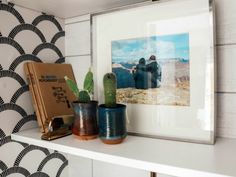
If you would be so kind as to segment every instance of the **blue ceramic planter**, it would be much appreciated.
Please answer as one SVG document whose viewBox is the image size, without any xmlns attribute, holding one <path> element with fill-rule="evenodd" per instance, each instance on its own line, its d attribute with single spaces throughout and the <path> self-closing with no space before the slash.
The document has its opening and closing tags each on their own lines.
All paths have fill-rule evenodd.
<svg viewBox="0 0 236 177">
<path fill-rule="evenodd" d="M 100 105 L 98 109 L 99 115 L 98 123 L 99 125 L 99 136 L 102 141 L 107 144 L 116 144 L 120 143 L 124 140 L 127 135 L 126 124 L 126 105 L 121 104 L 117 104 L 117 106 L 115 107 L 110 107 L 112 108 L 107 107 L 103 104 L 101 105 Z"/>
</svg>

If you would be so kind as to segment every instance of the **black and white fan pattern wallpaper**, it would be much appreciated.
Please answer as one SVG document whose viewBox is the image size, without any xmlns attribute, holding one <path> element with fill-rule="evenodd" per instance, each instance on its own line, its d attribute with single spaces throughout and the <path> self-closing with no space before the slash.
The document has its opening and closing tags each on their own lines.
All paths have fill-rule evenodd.
<svg viewBox="0 0 236 177">
<path fill-rule="evenodd" d="M 64 38 L 65 34 L 63 20 L 52 16 L 16 6 L 10 3 L 7 4 L 0 1 L 0 177 L 8 176 L 15 177 L 29 176 L 32 177 L 63 177 L 67 176 L 67 171 L 68 161 L 65 156 L 57 152 L 36 146 L 13 141 L 10 136 L 13 133 L 26 129 L 32 128 L 37 126 L 36 117 L 33 109 L 28 86 L 26 80 L 23 70 L 23 63 L 27 61 L 57 63 L 62 63 L 65 61 L 64 54 Z"/>
</svg>

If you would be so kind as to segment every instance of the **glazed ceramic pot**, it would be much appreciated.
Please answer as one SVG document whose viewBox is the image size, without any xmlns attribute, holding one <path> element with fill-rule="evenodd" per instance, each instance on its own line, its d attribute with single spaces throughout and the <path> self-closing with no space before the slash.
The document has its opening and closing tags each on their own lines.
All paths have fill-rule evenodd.
<svg viewBox="0 0 236 177">
<path fill-rule="evenodd" d="M 79 139 L 86 140 L 93 139 L 97 137 L 98 135 L 97 113 L 98 102 L 96 101 L 90 101 L 89 103 L 85 103 L 75 102 L 72 103 L 73 108 L 75 117 L 74 122 L 72 128 L 72 133 L 78 137 Z"/>
<path fill-rule="evenodd" d="M 99 106 L 98 111 L 99 112 L 98 116 L 99 132 L 99 136 L 102 141 L 107 144 L 118 144 L 122 142 L 125 138 L 127 136 L 126 123 L 126 105 L 121 104 L 117 104 L 117 106 L 115 107 L 107 107 L 103 104 Z"/>
</svg>

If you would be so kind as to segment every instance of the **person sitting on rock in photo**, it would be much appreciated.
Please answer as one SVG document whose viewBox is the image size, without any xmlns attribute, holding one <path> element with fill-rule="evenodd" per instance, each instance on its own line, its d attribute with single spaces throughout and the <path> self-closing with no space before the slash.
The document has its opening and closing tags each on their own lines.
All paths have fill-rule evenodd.
<svg viewBox="0 0 236 177">
<path fill-rule="evenodd" d="M 135 83 L 135 88 L 138 89 L 148 89 L 148 75 L 146 66 L 146 62 L 144 58 L 142 58 L 139 60 L 139 64 L 136 65 L 136 72 L 133 72 L 133 75 Z"/>
<path fill-rule="evenodd" d="M 162 75 L 161 67 L 158 62 L 157 63 L 156 57 L 155 55 L 151 55 L 148 61 L 148 64 L 146 66 L 147 72 L 148 72 L 152 73 L 149 75 L 149 83 L 151 80 L 151 84 L 149 84 L 151 88 L 158 88 L 162 85 L 160 84 Z"/>
</svg>

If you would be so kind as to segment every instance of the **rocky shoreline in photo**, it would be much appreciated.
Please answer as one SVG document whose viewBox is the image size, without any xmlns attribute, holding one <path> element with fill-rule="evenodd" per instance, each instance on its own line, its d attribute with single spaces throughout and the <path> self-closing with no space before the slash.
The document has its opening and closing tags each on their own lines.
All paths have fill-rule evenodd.
<svg viewBox="0 0 236 177">
<path fill-rule="evenodd" d="M 141 89 L 129 88 L 118 89 L 117 92 L 117 101 L 120 103 L 144 104 L 157 105 L 163 105 L 184 106 L 190 106 L 190 99 L 189 82 L 187 79 L 186 81 L 178 82 L 176 84 L 165 86 L 165 85 L 159 88 L 148 89 L 146 90 Z"/>
</svg>

